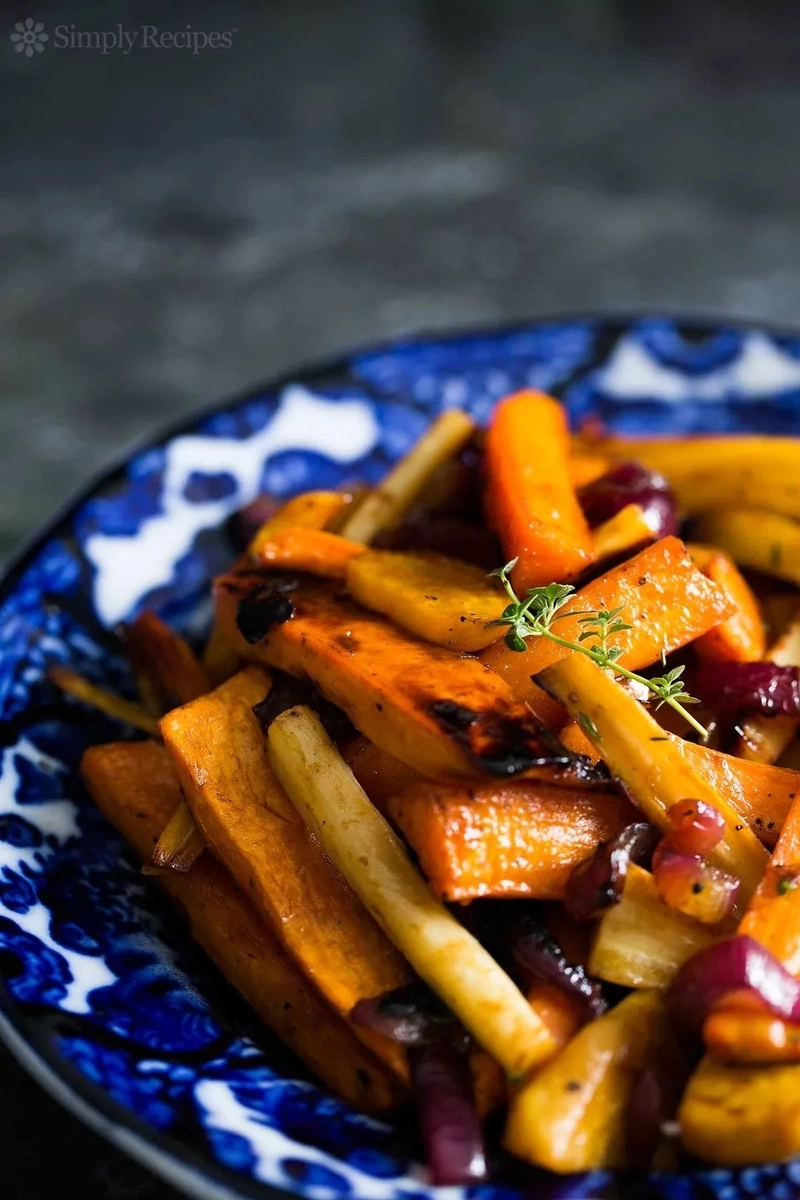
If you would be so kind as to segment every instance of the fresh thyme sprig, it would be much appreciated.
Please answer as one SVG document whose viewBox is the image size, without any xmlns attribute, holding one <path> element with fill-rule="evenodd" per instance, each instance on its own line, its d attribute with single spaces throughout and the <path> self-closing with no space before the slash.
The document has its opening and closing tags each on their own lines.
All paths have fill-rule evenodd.
<svg viewBox="0 0 800 1200">
<path fill-rule="evenodd" d="M 491 622 L 491 626 L 509 626 L 504 639 L 509 649 L 520 653 L 526 649 L 526 638 L 543 637 L 570 650 L 584 654 L 598 665 L 645 687 L 658 698 L 657 709 L 666 703 L 682 716 L 705 740 L 709 733 L 683 706 L 699 702 L 684 690 L 682 678 L 684 666 L 673 668 L 657 678 L 647 678 L 621 667 L 618 660 L 624 651 L 624 647 L 609 645 L 609 638 L 633 628 L 621 618 L 622 608 L 598 611 L 574 610 L 562 611 L 575 590 L 571 585 L 553 583 L 543 587 L 529 589 L 521 601 L 516 594 L 508 576 L 516 564 L 515 559 L 490 574 L 500 579 L 510 602 L 499 619 Z M 578 617 L 582 631 L 574 642 L 559 636 L 551 629 L 554 623 L 569 616 Z"/>
</svg>

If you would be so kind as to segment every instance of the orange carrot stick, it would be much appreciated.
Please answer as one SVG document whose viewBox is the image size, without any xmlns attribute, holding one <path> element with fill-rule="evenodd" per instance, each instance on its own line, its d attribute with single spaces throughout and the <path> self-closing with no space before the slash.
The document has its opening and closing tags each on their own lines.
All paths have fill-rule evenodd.
<svg viewBox="0 0 800 1200">
<path fill-rule="evenodd" d="M 271 567 L 295 570 L 340 580 L 345 578 L 348 565 L 352 559 L 365 552 L 366 547 L 333 533 L 322 530 L 298 527 L 273 532 L 267 525 L 254 539 L 251 549 L 251 556 L 255 561 Z"/>
<path fill-rule="evenodd" d="M 603 476 L 610 470 L 613 464 L 612 459 L 599 455 L 578 453 L 571 455 L 568 461 L 568 473 L 573 487 L 577 489 L 587 486 Z"/>
<path fill-rule="evenodd" d="M 521 595 L 527 588 L 573 578 L 593 561 L 591 535 L 568 475 L 569 437 L 565 413 L 556 400 L 539 392 L 523 391 L 506 398 L 496 410 L 485 441 L 485 463 L 487 475 L 487 506 L 507 559 L 518 559 L 513 575 L 515 587 Z"/>
<path fill-rule="evenodd" d="M 620 795 L 543 785 L 524 780 L 505 783 L 462 782 L 436 783 L 426 780 L 409 787 L 389 801 L 388 812 L 418 856 L 421 867 L 435 895 L 447 901 L 468 902 L 479 897 L 529 897 L 542 900 L 562 899 L 573 868 L 592 854 L 599 844 L 615 836 L 636 817 L 635 810 Z"/>
<path fill-rule="evenodd" d="M 207 673 L 186 641 L 152 611 L 146 611 L 136 618 L 125 632 L 126 644 L 134 669 L 146 677 L 163 705 L 162 711 L 174 706 L 186 703 L 211 690 L 211 683 Z"/>
<path fill-rule="evenodd" d="M 800 797 L 794 801 L 785 821 L 770 863 L 758 888 L 752 898 L 739 927 L 739 933 L 753 938 L 763 945 L 793 974 L 800 974 Z"/>
<path fill-rule="evenodd" d="M 759 603 L 750 587 L 731 558 L 723 552 L 707 546 L 692 544 L 687 549 L 701 571 L 727 595 L 736 609 L 733 615 L 698 638 L 694 646 L 702 660 L 713 662 L 738 661 L 761 661 L 766 649 L 764 623 Z"/>
<path fill-rule="evenodd" d="M 584 1018 L 579 1001 L 551 984 L 537 982 L 532 985 L 527 994 L 527 998 L 531 1006 L 549 1029 L 555 1039 L 559 1050 L 568 1043 L 584 1022 Z"/>
<path fill-rule="evenodd" d="M 657 662 L 662 652 L 668 653 L 690 642 L 733 614 L 733 605 L 717 586 L 707 579 L 693 562 L 680 539 L 668 536 L 648 547 L 631 559 L 596 579 L 576 593 L 567 606 L 570 611 L 623 608 L 622 618 L 633 628 L 615 636 L 614 645 L 623 647 L 620 664 L 634 671 Z M 563 721 L 562 709 L 532 682 L 531 676 L 571 652 L 543 638 L 530 638 L 525 653 L 513 652 L 501 640 L 481 653 L 480 660 L 503 676 L 515 691 L 530 704 L 540 719 L 549 723 Z M 582 631 L 578 616 L 557 621 L 553 630 L 567 640 L 576 641 Z"/>
<path fill-rule="evenodd" d="M 785 1021 L 763 1012 L 742 1011 L 724 1008 L 712 1013 L 706 1020 L 703 1027 L 703 1039 L 709 1052 L 719 1060 L 743 1064 L 764 1064 L 800 1062 L 800 1024 Z"/>
</svg>

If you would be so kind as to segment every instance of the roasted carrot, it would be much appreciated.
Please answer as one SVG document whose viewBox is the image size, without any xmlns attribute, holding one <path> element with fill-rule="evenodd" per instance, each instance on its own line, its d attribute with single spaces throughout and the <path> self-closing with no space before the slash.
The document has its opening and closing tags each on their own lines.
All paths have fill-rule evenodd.
<svg viewBox="0 0 800 1200">
<path fill-rule="evenodd" d="M 332 1091 L 364 1110 L 379 1111 L 392 1107 L 400 1098 L 400 1088 L 388 1070 L 360 1043 L 351 1026 L 329 1008 L 221 865 L 208 854 L 186 875 L 165 872 L 158 881 L 189 919 L 192 935 L 262 1019 Z M 153 742 L 126 742 L 89 748 L 84 755 L 81 773 L 98 806 L 130 843 L 142 862 L 150 858 L 155 840 L 182 797 L 165 748 Z"/>
<path fill-rule="evenodd" d="M 502 635 L 502 629 L 491 625 L 501 614 L 505 606 L 503 593 L 481 568 L 457 559 L 433 554 L 370 550 L 350 560 L 347 570 L 347 586 L 354 599 L 369 609 L 386 615 L 398 625 L 426 641 L 462 652 L 474 652 L 489 646 Z"/>
<path fill-rule="evenodd" d="M 527 588 L 573 578 L 593 561 L 592 537 L 570 481 L 568 466 L 569 437 L 565 413 L 556 400 L 539 392 L 523 391 L 507 397 L 495 410 L 485 441 L 485 464 L 487 479 L 487 510 L 503 545 L 506 558 L 518 560 L 512 578 L 520 596 Z"/>
<path fill-rule="evenodd" d="M 800 1023 L 788 1022 L 763 1012 L 739 1011 L 732 1009 L 721 1009 L 709 1015 L 703 1026 L 703 1040 L 710 1054 L 724 1062 L 753 1065 L 757 1064 L 800 1063 Z"/>
<path fill-rule="evenodd" d="M 631 805 L 618 794 L 546 786 L 523 780 L 501 784 L 480 782 L 438 784 L 427 780 L 413 785 L 389 801 L 388 813 L 416 853 L 434 894 L 446 901 L 468 902 L 480 897 L 529 897 L 542 900 L 562 899 L 572 870 L 603 842 L 615 836 L 637 816 Z"/>
<path fill-rule="evenodd" d="M 360 785 L 381 813 L 386 816 L 387 804 L 390 798 L 420 778 L 415 770 L 378 747 L 363 736 L 358 736 L 342 750 L 343 756 Z"/>
<path fill-rule="evenodd" d="M 672 828 L 668 813 L 672 806 L 688 798 L 705 801 L 725 819 L 725 832 L 718 846 L 709 855 L 710 862 L 740 879 L 738 901 L 740 913 L 755 891 L 768 861 L 767 852 L 735 808 L 731 797 L 714 787 L 689 763 L 673 740 L 667 736 L 647 710 L 609 674 L 584 655 L 573 652 L 544 670 L 536 680 L 567 707 L 572 718 L 580 721 L 611 772 L 625 786 L 630 797 L 651 822 L 666 833 Z"/>
<path fill-rule="evenodd" d="M 690 642 L 731 615 L 734 610 L 729 600 L 694 564 L 680 539 L 668 536 L 647 548 L 628 561 L 596 579 L 576 593 L 567 606 L 572 612 L 622 608 L 625 622 L 633 628 L 615 636 L 614 645 L 624 649 L 619 663 L 633 671 L 657 662 L 662 652 L 669 653 Z M 529 702 L 539 717 L 549 723 L 563 721 L 560 707 L 544 696 L 532 681 L 531 676 L 571 652 L 543 638 L 531 638 L 524 653 L 512 652 L 502 640 L 481 653 L 481 660 L 504 678 L 518 694 Z M 579 615 L 558 620 L 554 630 L 563 638 L 574 642 L 582 631 Z"/>
<path fill-rule="evenodd" d="M 311 528 L 297 527 L 274 531 L 268 525 L 255 536 L 249 553 L 255 562 L 279 569 L 299 571 L 334 579 L 345 580 L 348 565 L 352 560 L 365 552 L 364 546 L 333 533 Z"/>
<path fill-rule="evenodd" d="M 645 544 L 656 539 L 657 532 L 652 521 L 645 510 L 639 504 L 629 504 L 592 531 L 592 539 L 594 558 L 599 561 L 619 556 L 626 552 L 641 548 Z"/>
<path fill-rule="evenodd" d="M 217 615 L 230 642 L 239 655 L 312 680 L 322 693 L 345 711 L 356 727 L 378 746 L 423 774 L 434 776 L 475 775 L 476 770 L 505 776 L 536 769 L 549 778 L 572 764 L 572 757 L 543 729 L 503 680 L 473 659 L 421 642 L 337 594 L 332 586 L 309 581 L 287 595 L 264 589 L 264 580 L 255 580 L 259 590 L 242 595 L 242 588 L 252 587 L 245 578 L 232 576 L 217 582 Z M 269 620 L 287 613 L 290 603 L 293 617 L 269 628 Z"/>
<path fill-rule="evenodd" d="M 211 683 L 207 673 L 186 641 L 169 626 L 153 611 L 144 611 L 125 630 L 126 646 L 135 670 L 146 676 L 161 701 L 163 711 L 178 704 L 186 703 L 211 689 Z"/>
<path fill-rule="evenodd" d="M 793 974 L 800 974 L 800 797 L 794 801 L 787 816 L 768 868 L 740 924 L 739 933 L 753 938 L 763 945 Z"/>
<path fill-rule="evenodd" d="M 585 1020 L 585 1015 L 578 1000 L 551 984 L 536 982 L 528 989 L 527 998 L 531 1006 L 550 1031 L 560 1049 L 568 1043 L 581 1027 Z"/>
<path fill-rule="evenodd" d="M 763 659 L 766 647 L 764 623 L 759 603 L 750 587 L 730 557 L 712 547 L 691 543 L 687 548 L 691 556 L 703 573 L 717 585 L 735 607 L 733 615 L 698 638 L 694 646 L 701 659 L 714 662 L 735 661 L 758 661 Z"/>
<path fill-rule="evenodd" d="M 740 725 L 741 735 L 736 746 L 736 751 L 741 757 L 754 761 L 770 763 L 776 762 L 795 736 L 800 725 L 800 720 L 789 716 L 780 716 L 769 719 L 756 715 L 748 718 Z M 796 617 L 768 650 L 766 659 L 781 666 L 800 666 L 800 616 Z"/>
<path fill-rule="evenodd" d="M 572 440 L 573 453 L 637 461 L 667 477 L 684 513 L 691 515 L 713 509 L 725 509 L 740 505 L 753 505 L 800 519 L 800 495 L 796 483 L 800 467 L 800 438 L 743 435 L 737 436 L 636 440 L 577 437 Z"/>
<path fill-rule="evenodd" d="M 260 668 L 251 667 L 208 695 L 167 715 L 161 722 L 163 736 L 185 796 L 205 840 L 279 936 L 304 971 L 339 1014 L 347 1016 L 357 1002 L 401 985 L 409 978 L 405 964 L 351 890 L 336 873 L 296 813 L 270 768 L 266 742 L 252 709 L 269 691 L 269 679 Z M 364 1030 L 366 1042 L 396 1068 L 403 1062 L 397 1047 Z"/>
</svg>

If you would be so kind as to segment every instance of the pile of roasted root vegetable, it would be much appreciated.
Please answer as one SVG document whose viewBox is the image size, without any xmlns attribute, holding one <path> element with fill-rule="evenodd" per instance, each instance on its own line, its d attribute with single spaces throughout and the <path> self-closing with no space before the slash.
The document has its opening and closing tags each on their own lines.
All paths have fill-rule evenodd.
<svg viewBox="0 0 800 1200">
<path fill-rule="evenodd" d="M 446 412 L 378 488 L 301 494 L 278 507 L 264 497 L 231 524 L 241 557 L 215 584 L 215 625 L 201 657 L 150 612 L 123 631 L 140 699 L 110 695 L 60 666 L 52 682 L 150 735 L 87 750 L 82 769 L 89 792 L 188 916 L 193 935 L 265 1021 L 331 1090 L 368 1112 L 400 1112 L 412 1099 L 432 1179 L 444 1185 L 483 1178 L 488 1168 L 482 1123 L 492 1112 L 508 1152 L 557 1173 L 622 1166 L 676 1168 L 691 1158 L 732 1165 L 785 1159 L 800 1152 L 800 766 L 800 442 L 788 438 L 738 437 L 626 442 L 586 433 L 571 438 L 560 404 L 535 392 L 505 398 L 484 432 L 458 411 Z"/>
</svg>

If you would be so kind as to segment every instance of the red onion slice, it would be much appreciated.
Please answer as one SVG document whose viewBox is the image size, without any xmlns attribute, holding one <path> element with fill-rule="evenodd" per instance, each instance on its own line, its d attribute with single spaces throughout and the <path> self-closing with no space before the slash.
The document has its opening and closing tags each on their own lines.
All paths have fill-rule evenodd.
<svg viewBox="0 0 800 1200">
<path fill-rule="evenodd" d="M 350 1019 L 356 1024 L 369 1029 L 406 1046 L 417 1046 L 448 1043 L 465 1046 L 467 1039 L 466 1032 L 456 1018 L 433 991 L 419 980 L 377 997 L 359 1001 L 350 1012 Z"/>
<path fill-rule="evenodd" d="M 751 992 L 768 1012 L 791 1021 L 800 1021 L 800 980 L 791 975 L 767 949 L 749 936 L 738 936 L 714 944 L 700 951 L 687 961 L 678 972 L 668 992 L 668 1002 L 677 1019 L 689 1028 L 699 1031 L 705 1019 L 725 995 L 742 989 Z"/>
<path fill-rule="evenodd" d="M 431 1045 L 410 1049 L 409 1056 L 412 1084 L 430 1172 L 435 1186 L 454 1186 L 470 1184 L 486 1178 L 486 1159 L 481 1123 L 475 1107 L 473 1083 L 467 1053 L 450 1045 Z"/>
<path fill-rule="evenodd" d="M 525 915 L 516 922 L 510 936 L 510 948 L 513 959 L 520 972 L 527 977 L 528 982 L 535 980 L 548 983 L 581 1002 L 587 1020 L 602 1014 L 607 1008 L 600 984 L 589 977 L 582 965 L 571 963 L 558 945 L 531 915 Z"/>
<path fill-rule="evenodd" d="M 608 520 L 628 505 L 634 503 L 642 507 L 656 536 L 663 537 L 677 532 L 678 524 L 674 497 L 667 481 L 663 476 L 646 468 L 635 462 L 622 462 L 616 464 L 603 476 L 579 490 L 578 497 L 589 524 L 594 527 Z"/>
<path fill-rule="evenodd" d="M 800 671 L 797 667 L 781 666 L 767 662 L 753 662 L 739 663 L 704 663 L 693 683 L 694 689 L 700 699 L 725 711 L 741 714 L 758 712 L 767 717 L 784 716 L 800 716 Z"/>
<path fill-rule="evenodd" d="M 591 919 L 620 899 L 629 862 L 644 866 L 648 865 L 660 835 L 653 826 L 645 822 L 636 822 L 628 826 L 614 839 L 601 845 L 592 857 L 580 864 L 571 874 L 564 901 L 568 913 L 576 920 L 583 921 Z"/>
</svg>

